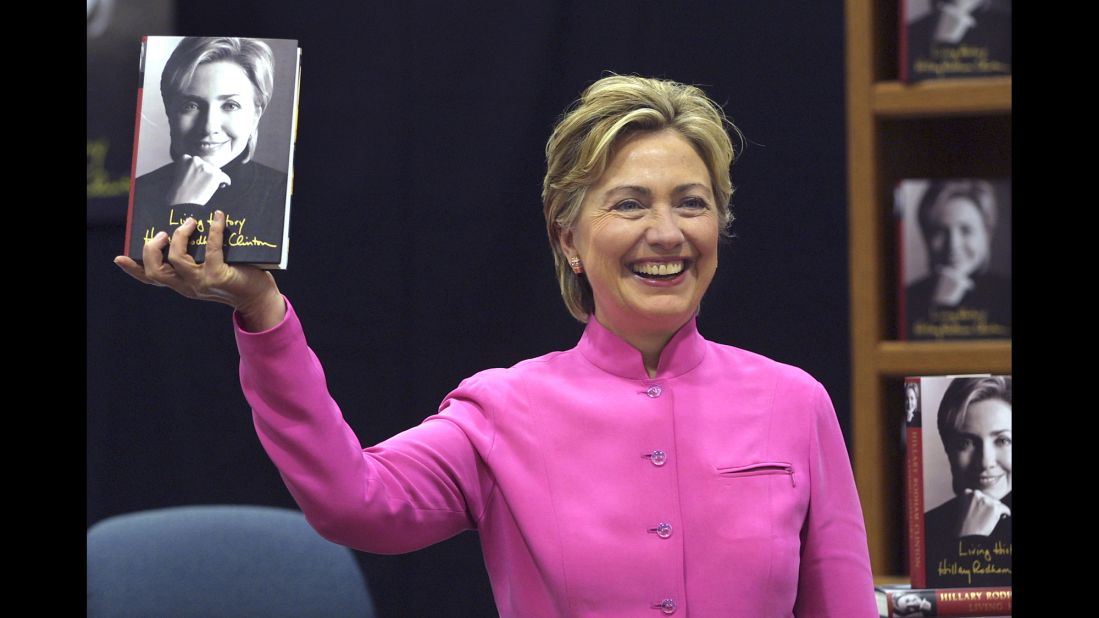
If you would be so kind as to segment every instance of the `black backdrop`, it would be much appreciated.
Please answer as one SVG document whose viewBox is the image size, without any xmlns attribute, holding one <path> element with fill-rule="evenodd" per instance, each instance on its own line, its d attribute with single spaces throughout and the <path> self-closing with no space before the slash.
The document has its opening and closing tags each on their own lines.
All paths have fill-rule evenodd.
<svg viewBox="0 0 1099 618">
<path fill-rule="evenodd" d="M 584 87 L 607 71 L 667 77 L 703 86 L 747 136 L 749 145 L 733 168 L 735 238 L 722 248 L 721 263 L 698 320 L 703 335 L 803 367 L 828 387 L 844 428 L 849 427 L 849 370 L 842 2 L 740 0 L 663 2 L 555 0 L 526 3 L 371 3 L 223 2 L 188 0 L 177 9 L 177 34 L 298 38 L 304 51 L 289 270 L 276 276 L 304 323 L 311 344 L 326 367 L 330 388 L 364 444 L 377 442 L 431 415 L 446 392 L 474 371 L 573 346 L 581 330 L 559 301 L 541 214 L 540 193 L 544 144 L 555 119 Z M 87 275 L 87 524 L 127 511 L 195 502 L 294 505 L 254 435 L 248 408 L 236 382 L 237 359 L 227 307 L 183 300 L 164 290 L 138 285 L 110 263 L 122 246 L 122 225 L 89 224 Z M 405 556 L 361 556 L 382 615 L 492 616 L 493 604 L 475 533 Z"/>
</svg>

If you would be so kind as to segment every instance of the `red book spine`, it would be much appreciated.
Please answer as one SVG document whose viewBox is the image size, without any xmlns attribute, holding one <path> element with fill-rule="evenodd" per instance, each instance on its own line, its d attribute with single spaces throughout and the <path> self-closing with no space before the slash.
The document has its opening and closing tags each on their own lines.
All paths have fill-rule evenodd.
<svg viewBox="0 0 1099 618">
<path fill-rule="evenodd" d="M 122 255 L 135 259 L 140 258 L 131 254 L 131 238 L 134 202 L 134 192 L 136 177 L 136 168 L 140 129 L 144 79 L 144 65 L 148 36 L 142 37 L 140 61 L 141 65 L 140 78 L 137 91 L 137 104 L 135 116 L 135 123 L 131 163 L 130 184 L 123 251 Z"/>
<path fill-rule="evenodd" d="M 919 589 L 901 590 L 891 590 L 887 592 L 888 617 L 893 618 L 903 618 L 907 616 L 942 617 L 974 618 L 998 616 L 1010 616 L 1012 612 L 1012 587 L 980 587 L 974 588 Z M 907 596 L 913 598 L 934 600 L 932 608 L 919 610 L 915 608 L 907 609 L 913 604 L 902 599 L 899 605 L 897 600 Z"/>
<path fill-rule="evenodd" d="M 897 292 L 895 296 L 897 300 L 896 314 L 898 318 L 897 322 L 898 326 L 897 336 L 899 340 L 909 340 L 907 315 L 906 282 L 906 251 L 904 230 L 905 226 L 904 210 L 896 211 L 896 204 L 901 190 L 897 186 L 894 191 L 894 213 L 896 218 L 895 229 L 895 234 L 897 250 L 896 258 L 897 267 L 895 271 L 898 277 L 895 284 Z"/>
<path fill-rule="evenodd" d="M 926 559 L 924 514 L 922 427 L 906 427 L 906 501 L 907 507 L 909 571 L 913 588 L 923 588 L 927 586 L 927 570 Z M 920 383 L 919 378 L 908 378 L 905 383 Z"/>
<path fill-rule="evenodd" d="M 899 4 L 899 21 L 898 51 L 899 59 L 899 80 L 902 82 L 907 82 L 909 78 L 908 65 L 908 39 L 907 16 L 907 6 L 908 0 L 898 0 Z"/>
</svg>

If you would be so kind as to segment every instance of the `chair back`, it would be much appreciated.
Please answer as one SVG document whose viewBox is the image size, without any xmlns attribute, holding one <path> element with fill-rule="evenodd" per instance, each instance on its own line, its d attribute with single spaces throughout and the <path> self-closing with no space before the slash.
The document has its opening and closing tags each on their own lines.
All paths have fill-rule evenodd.
<svg viewBox="0 0 1099 618">
<path fill-rule="evenodd" d="M 366 581 L 353 551 L 323 539 L 307 522 L 300 511 L 275 507 L 231 505 L 196 505 L 151 510 L 119 515 L 97 522 L 87 531 L 87 616 L 92 617 L 166 616 L 239 617 L 375 617 L 374 609 Z"/>
</svg>

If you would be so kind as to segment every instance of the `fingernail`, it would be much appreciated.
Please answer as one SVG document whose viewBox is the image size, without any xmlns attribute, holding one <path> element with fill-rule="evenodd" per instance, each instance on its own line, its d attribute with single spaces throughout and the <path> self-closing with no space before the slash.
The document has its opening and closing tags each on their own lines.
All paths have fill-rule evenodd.
<svg viewBox="0 0 1099 618">
<path fill-rule="evenodd" d="M 165 239 L 169 236 L 168 235 L 165 231 L 161 231 L 157 233 L 155 238 L 159 240 L 160 239 Z"/>
<path fill-rule="evenodd" d="M 187 218 L 184 223 L 185 225 L 194 222 L 194 219 L 191 217 L 187 217 Z"/>
</svg>

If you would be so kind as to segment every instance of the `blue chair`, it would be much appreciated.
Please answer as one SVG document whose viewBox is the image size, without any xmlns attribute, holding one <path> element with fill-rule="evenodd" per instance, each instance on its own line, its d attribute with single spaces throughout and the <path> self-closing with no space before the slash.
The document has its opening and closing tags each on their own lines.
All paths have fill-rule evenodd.
<svg viewBox="0 0 1099 618">
<path fill-rule="evenodd" d="M 298 511 L 273 507 L 222 505 L 198 505 L 158 509 L 114 516 L 96 523 L 87 531 L 87 616 L 92 617 L 284 617 L 375 617 L 375 611 L 365 578 L 351 549 L 323 540 Z"/>
</svg>

